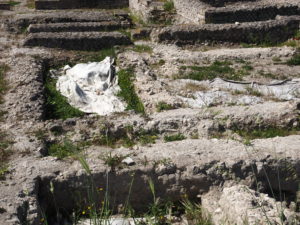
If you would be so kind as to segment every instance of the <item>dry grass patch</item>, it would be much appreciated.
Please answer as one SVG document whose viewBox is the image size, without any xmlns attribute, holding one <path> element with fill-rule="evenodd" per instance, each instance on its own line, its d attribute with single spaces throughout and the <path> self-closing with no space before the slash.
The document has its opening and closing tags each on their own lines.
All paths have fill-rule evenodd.
<svg viewBox="0 0 300 225">
<path fill-rule="evenodd" d="M 187 83 L 182 89 L 184 91 L 199 92 L 199 91 L 204 92 L 208 91 L 209 89 L 208 87 L 202 84 L 191 83 Z"/>
</svg>

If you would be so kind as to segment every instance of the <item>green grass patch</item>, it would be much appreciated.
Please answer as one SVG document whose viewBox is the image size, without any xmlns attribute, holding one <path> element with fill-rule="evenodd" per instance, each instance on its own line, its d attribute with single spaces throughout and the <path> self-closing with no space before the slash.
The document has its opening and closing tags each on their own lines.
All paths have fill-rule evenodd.
<svg viewBox="0 0 300 225">
<path fill-rule="evenodd" d="M 118 96 L 122 98 L 127 104 L 127 106 L 126 110 L 133 110 L 137 113 L 145 114 L 144 106 L 142 102 L 136 93 L 135 88 L 133 81 L 135 77 L 134 73 L 132 69 L 123 69 L 125 70 L 120 70 L 118 73 L 118 82 L 121 89 L 121 90 L 118 94 Z"/>
<path fill-rule="evenodd" d="M 186 138 L 183 134 L 179 133 L 178 134 L 170 135 L 166 135 L 164 136 L 164 140 L 165 142 L 169 142 L 178 141 L 186 139 Z"/>
<path fill-rule="evenodd" d="M 7 139 L 7 134 L 4 134 L 6 133 L 0 131 L 0 180 L 5 178 L 5 175 L 8 171 L 8 161 L 11 154 L 11 152 L 9 148 L 12 143 L 12 142 Z"/>
<path fill-rule="evenodd" d="M 129 14 L 130 18 L 134 24 L 138 24 L 143 26 L 147 26 L 147 25 L 143 19 L 141 18 L 142 17 L 136 14 L 133 14 L 132 12 Z"/>
<path fill-rule="evenodd" d="M 254 69 L 249 65 L 244 65 L 241 69 L 236 71 L 235 69 L 231 67 L 232 63 L 227 61 L 215 61 L 215 62 L 208 66 L 183 66 L 180 68 L 181 70 L 180 74 L 184 74 L 174 78 L 189 79 L 201 81 L 204 80 L 212 80 L 218 77 L 225 79 L 232 80 L 242 80 L 243 76 L 249 75 L 249 70 L 250 70 Z"/>
<path fill-rule="evenodd" d="M 166 1 L 163 6 L 164 10 L 170 12 L 174 10 L 175 9 L 174 2 L 172 1 Z"/>
<path fill-rule="evenodd" d="M 11 6 L 15 6 L 19 4 L 20 4 L 20 2 L 14 1 L 10 1 L 7 3 Z"/>
<path fill-rule="evenodd" d="M 295 66 L 300 65 L 300 54 L 297 54 L 295 55 L 285 63 L 287 63 L 287 65 L 291 66 Z"/>
<path fill-rule="evenodd" d="M 300 134 L 299 129 L 277 128 L 279 127 L 271 127 L 267 128 L 260 128 L 248 131 L 244 130 L 234 130 L 236 133 L 247 140 L 260 139 L 266 138 L 270 138 L 277 137 L 277 136 L 282 137 L 296 134 Z"/>
<path fill-rule="evenodd" d="M 149 53 L 151 54 L 153 50 L 150 46 L 146 45 L 136 45 L 133 47 L 133 51 L 141 53 Z"/>
<path fill-rule="evenodd" d="M 62 119 L 64 120 L 68 118 L 80 117 L 84 115 L 84 112 L 81 111 L 73 107 L 68 103 L 67 98 L 60 94 L 60 93 L 56 88 L 56 84 L 57 80 L 48 76 L 47 77 L 45 81 L 45 91 L 46 103 L 45 118 L 48 119 Z"/>
<path fill-rule="evenodd" d="M 170 104 L 167 103 L 163 101 L 161 101 L 156 104 L 156 108 L 157 112 L 165 111 L 166 110 L 171 110 L 175 108 Z"/>
<path fill-rule="evenodd" d="M 3 102 L 3 96 L 4 94 L 7 89 L 7 83 L 5 79 L 5 74 L 9 69 L 10 68 L 6 65 L 2 64 L 0 64 L 0 104 L 4 103 Z"/>
<path fill-rule="evenodd" d="M 48 155 L 56 157 L 59 159 L 62 159 L 70 156 L 74 156 L 76 154 L 81 150 L 79 146 L 75 145 L 70 141 L 69 140 L 65 140 L 61 143 L 56 143 L 48 144 Z"/>
<path fill-rule="evenodd" d="M 4 95 L 8 88 L 8 85 L 5 79 L 5 74 L 9 69 L 10 68 L 6 65 L 2 64 L 0 64 L 0 104 L 3 104 L 4 98 L 3 100 L 3 95 Z M 0 121 L 1 121 L 3 117 L 7 112 L 0 109 Z"/>
</svg>

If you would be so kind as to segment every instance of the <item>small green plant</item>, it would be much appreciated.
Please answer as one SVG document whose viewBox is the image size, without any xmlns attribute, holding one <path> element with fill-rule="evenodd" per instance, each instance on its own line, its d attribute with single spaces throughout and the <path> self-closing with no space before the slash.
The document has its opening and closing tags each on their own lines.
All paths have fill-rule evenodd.
<svg viewBox="0 0 300 225">
<path fill-rule="evenodd" d="M 201 205 L 196 203 L 191 202 L 186 196 L 181 202 L 183 206 L 184 212 L 185 210 L 185 215 L 188 221 L 188 224 L 205 225 L 212 225 L 211 219 L 203 213 L 203 211 Z"/>
<path fill-rule="evenodd" d="M 10 172 L 9 171 L 8 166 L 9 165 L 5 164 L 0 163 L 0 180 L 6 179 L 5 178 L 6 173 Z"/>
<path fill-rule="evenodd" d="M 178 134 L 170 135 L 166 135 L 164 136 L 164 140 L 165 142 L 169 142 L 178 141 L 186 139 L 186 138 L 183 134 L 179 133 Z"/>
<path fill-rule="evenodd" d="M 127 110 L 133 110 L 137 113 L 145 114 L 144 106 L 142 102 L 136 93 L 134 83 L 133 85 L 134 74 L 132 69 L 127 69 L 125 70 L 120 70 L 118 73 L 118 80 L 121 90 L 118 94 L 118 96 L 122 98 L 127 104 Z"/>
<path fill-rule="evenodd" d="M 70 156 L 74 156 L 76 154 L 81 150 L 78 146 L 74 145 L 71 141 L 67 140 L 65 140 L 61 143 L 58 143 L 48 144 L 48 154 L 51 156 L 57 157 L 59 159 L 63 159 Z"/>
<path fill-rule="evenodd" d="M 174 106 L 163 101 L 161 101 L 157 103 L 156 106 L 157 112 L 165 111 L 166 110 L 170 110 L 174 109 Z"/>
<path fill-rule="evenodd" d="M 253 66 L 252 66 L 248 64 L 244 65 L 242 67 L 243 70 L 248 71 L 252 71 L 254 69 Z"/>
<path fill-rule="evenodd" d="M 122 162 L 125 158 L 129 156 L 130 155 L 124 155 L 118 154 L 112 155 L 111 151 L 110 153 L 102 156 L 101 158 L 104 162 L 104 164 L 110 167 L 112 171 L 115 171 L 116 169 L 121 167 L 122 163 Z"/>
<path fill-rule="evenodd" d="M 33 134 L 37 139 L 42 141 L 46 139 L 48 136 L 46 130 L 40 129 L 39 129 L 35 131 L 34 130 Z"/>
<path fill-rule="evenodd" d="M 300 54 L 297 54 L 295 55 L 285 63 L 287 63 L 287 65 L 291 66 L 295 66 L 300 65 Z"/>
<path fill-rule="evenodd" d="M 146 45 L 136 45 L 133 47 L 133 51 L 141 53 L 145 52 L 148 53 L 152 53 L 153 50 L 150 46 Z"/>
<path fill-rule="evenodd" d="M 137 137 L 138 142 L 142 145 L 153 144 L 155 143 L 157 138 L 158 138 L 157 133 L 156 131 L 147 131 L 142 129 L 138 132 Z"/>
<path fill-rule="evenodd" d="M 258 97 L 261 97 L 262 95 L 263 94 L 258 91 L 250 87 L 248 87 L 246 88 L 246 92 L 249 96 L 250 95 Z"/>
<path fill-rule="evenodd" d="M 143 19 L 141 18 L 142 17 L 136 14 L 131 13 L 129 14 L 130 18 L 134 24 L 139 24 L 143 26 L 146 26 L 147 25 Z"/>
<path fill-rule="evenodd" d="M 281 62 L 282 61 L 280 57 L 275 56 L 275 57 L 272 58 L 272 61 L 276 63 Z"/>
<path fill-rule="evenodd" d="M 174 10 L 175 8 L 174 3 L 172 0 L 170 1 L 166 1 L 163 6 L 164 10 L 170 12 Z"/>
</svg>

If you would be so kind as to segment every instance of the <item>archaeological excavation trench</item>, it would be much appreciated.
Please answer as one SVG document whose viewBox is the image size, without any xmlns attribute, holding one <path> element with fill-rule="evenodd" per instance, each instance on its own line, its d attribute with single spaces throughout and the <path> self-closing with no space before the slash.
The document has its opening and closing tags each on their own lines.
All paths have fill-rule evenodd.
<svg viewBox="0 0 300 225">
<path fill-rule="evenodd" d="M 0 2 L 0 225 L 54 225 L 139 224 L 160 225 L 164 224 L 189 225 L 255 225 L 300 225 L 300 37 L 299 33 L 300 5 L 298 1 L 240 0 L 175 0 L 171 1 L 151 0 L 89 0 L 83 1 L 21 0 L 17 2 Z"/>
</svg>

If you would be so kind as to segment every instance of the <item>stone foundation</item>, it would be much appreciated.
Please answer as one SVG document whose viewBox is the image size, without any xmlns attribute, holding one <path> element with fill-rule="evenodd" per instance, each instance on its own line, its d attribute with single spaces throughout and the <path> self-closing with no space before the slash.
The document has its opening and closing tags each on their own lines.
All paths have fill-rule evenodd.
<svg viewBox="0 0 300 225">
<path fill-rule="evenodd" d="M 293 36 L 299 29 L 299 17 L 293 17 L 291 18 L 287 17 L 280 20 L 273 20 L 261 22 L 256 22 L 237 24 L 221 24 L 189 25 L 173 26 L 155 30 L 151 34 L 153 40 L 164 43 L 174 43 L 180 45 L 193 44 L 207 42 L 214 42 L 249 43 L 277 43 L 285 41 Z"/>
</svg>

